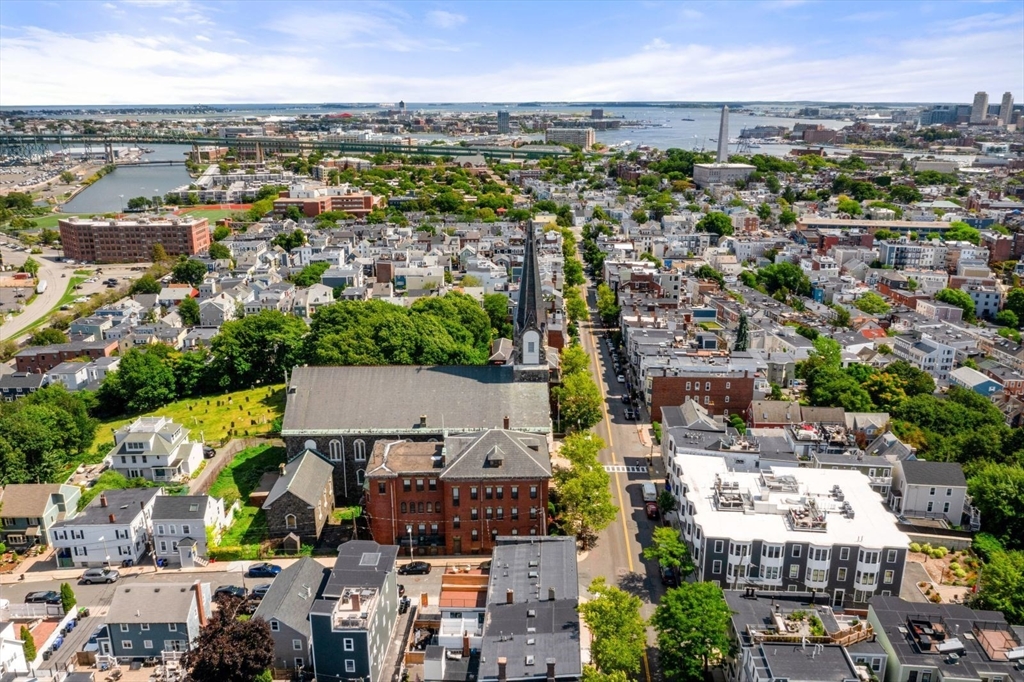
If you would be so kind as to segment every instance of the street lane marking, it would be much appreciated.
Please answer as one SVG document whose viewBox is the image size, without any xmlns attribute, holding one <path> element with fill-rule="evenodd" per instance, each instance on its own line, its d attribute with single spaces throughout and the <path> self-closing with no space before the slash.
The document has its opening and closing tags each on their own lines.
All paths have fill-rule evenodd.
<svg viewBox="0 0 1024 682">
<path fill-rule="evenodd" d="M 648 468 L 644 466 L 609 465 L 604 465 L 604 470 L 609 473 L 643 474 L 648 473 Z"/>
</svg>

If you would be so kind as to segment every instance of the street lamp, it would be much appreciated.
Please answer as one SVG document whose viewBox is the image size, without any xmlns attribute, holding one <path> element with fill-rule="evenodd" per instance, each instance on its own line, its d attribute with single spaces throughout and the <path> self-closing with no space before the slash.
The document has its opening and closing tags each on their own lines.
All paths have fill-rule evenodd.
<svg viewBox="0 0 1024 682">
<path fill-rule="evenodd" d="M 413 527 L 411 524 L 407 524 L 406 528 L 409 538 L 409 552 L 410 560 L 413 556 L 412 533 Z"/>
</svg>

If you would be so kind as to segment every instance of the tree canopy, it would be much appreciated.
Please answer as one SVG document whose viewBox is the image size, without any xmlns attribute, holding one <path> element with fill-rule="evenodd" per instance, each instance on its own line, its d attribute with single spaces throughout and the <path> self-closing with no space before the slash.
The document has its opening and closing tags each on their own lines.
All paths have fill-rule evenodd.
<svg viewBox="0 0 1024 682">
<path fill-rule="evenodd" d="M 974 302 L 968 293 L 959 289 L 945 288 L 936 293 L 934 297 L 937 301 L 944 302 L 962 309 L 964 320 L 972 323 L 975 319 L 975 306 Z"/>
<path fill-rule="evenodd" d="M 714 582 L 683 583 L 679 588 L 669 590 L 662 599 L 655 611 L 651 621 L 658 633 L 658 643 L 661 663 L 666 679 L 678 679 L 696 682 L 703 680 L 710 665 L 728 655 L 732 644 L 729 634 L 731 614 L 721 588 Z"/>
<path fill-rule="evenodd" d="M 720 212 L 710 212 L 701 218 L 696 225 L 697 231 L 713 233 L 722 236 L 728 236 L 733 234 L 733 226 L 729 216 Z"/>
<path fill-rule="evenodd" d="M 188 259 L 183 257 L 172 267 L 172 281 L 178 283 L 187 283 L 194 287 L 198 287 L 203 281 L 207 274 L 207 269 L 205 264 L 198 260 L 194 259 Z"/>
<path fill-rule="evenodd" d="M 273 663 L 274 644 L 268 622 L 260 618 L 244 620 L 235 617 L 241 600 L 230 598 L 220 601 L 220 608 L 211 613 L 207 625 L 200 630 L 199 635 L 193 646 L 185 655 L 183 663 L 191 679 L 197 682 L 252 682 L 265 672 Z"/>
<path fill-rule="evenodd" d="M 592 580 L 588 590 L 592 598 L 580 604 L 578 608 L 592 635 L 591 652 L 592 661 L 602 673 L 609 674 L 620 672 L 632 677 L 640 671 L 641 660 L 646 644 L 646 623 L 640 612 L 642 602 L 639 597 L 632 595 L 617 587 L 607 584 L 603 576 Z"/>
<path fill-rule="evenodd" d="M 302 360 L 302 340 L 307 328 L 303 319 L 274 310 L 264 310 L 254 315 L 248 315 L 241 319 L 226 322 L 211 342 L 213 360 L 212 367 L 223 389 L 237 389 L 283 382 L 286 373 Z"/>
<path fill-rule="evenodd" d="M 558 521 L 561 526 L 586 544 L 591 544 L 598 533 L 609 525 L 615 518 L 619 510 L 612 502 L 609 475 L 598 459 L 598 453 L 606 445 L 597 435 L 586 430 L 570 434 L 563 442 L 560 454 L 571 463 L 569 467 L 556 467 L 554 474 L 556 506 L 558 510 Z"/>
</svg>

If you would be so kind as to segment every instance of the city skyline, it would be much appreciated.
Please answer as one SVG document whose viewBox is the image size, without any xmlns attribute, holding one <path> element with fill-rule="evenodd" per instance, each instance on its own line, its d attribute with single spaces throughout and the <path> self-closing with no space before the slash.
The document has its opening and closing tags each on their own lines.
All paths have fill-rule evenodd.
<svg viewBox="0 0 1024 682">
<path fill-rule="evenodd" d="M 1000 93 L 1024 91 L 1024 13 L 1019 2 L 907 3 L 820 3 L 791 0 L 742 3 L 547 3 L 540 5 L 457 3 L 262 3 L 254 14 L 243 3 L 153 0 L 65 3 L 7 0 L 0 32 L 0 106 L 224 103 L 345 102 L 682 101 L 971 102 L 972 92 L 988 91 L 997 103 Z"/>
</svg>

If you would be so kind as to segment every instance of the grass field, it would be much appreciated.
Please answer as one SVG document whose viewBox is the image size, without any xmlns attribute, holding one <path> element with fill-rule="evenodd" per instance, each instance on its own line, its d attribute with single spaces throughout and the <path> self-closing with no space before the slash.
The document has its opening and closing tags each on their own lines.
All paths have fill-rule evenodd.
<svg viewBox="0 0 1024 682">
<path fill-rule="evenodd" d="M 217 546 L 210 550 L 211 556 L 220 560 L 256 558 L 259 543 L 266 538 L 267 525 L 264 511 L 260 508 L 247 503 L 249 494 L 256 488 L 262 475 L 268 471 L 272 471 L 285 461 L 285 449 L 268 445 L 260 445 L 240 451 L 230 463 L 218 476 L 209 490 L 209 495 L 222 498 L 226 507 L 241 500 L 241 508 L 235 512 L 233 525 L 223 534 Z"/>
<path fill-rule="evenodd" d="M 284 394 L 283 385 L 274 385 L 212 396 L 188 399 L 172 403 L 153 412 L 126 418 L 102 422 L 97 430 L 88 462 L 98 462 L 113 446 L 113 432 L 118 428 L 133 421 L 140 416 L 166 416 L 190 429 L 192 439 L 204 439 L 206 443 L 221 444 L 234 437 L 256 436 L 270 433 L 273 422 L 284 413 Z"/>
<path fill-rule="evenodd" d="M 211 224 L 219 220 L 241 212 L 233 210 L 213 209 L 207 210 L 200 208 L 192 208 L 181 211 L 181 215 L 192 215 L 198 218 L 207 218 Z"/>
</svg>

